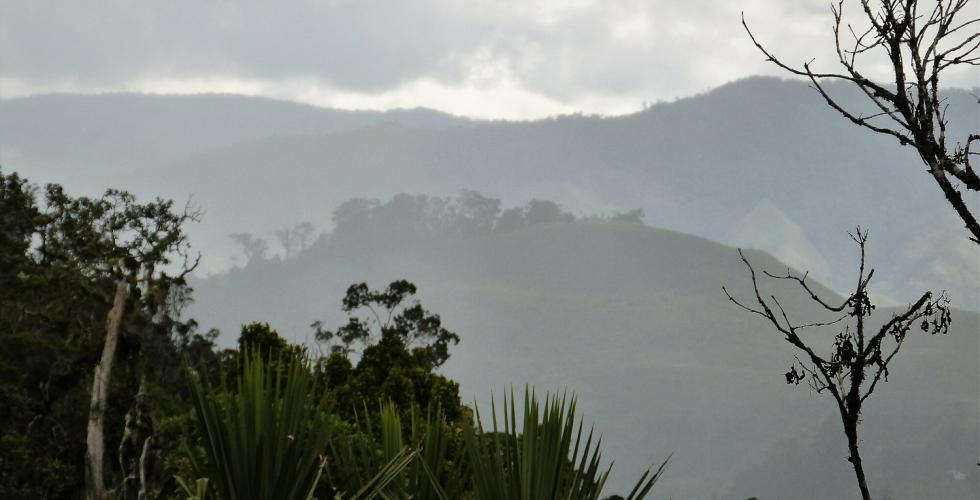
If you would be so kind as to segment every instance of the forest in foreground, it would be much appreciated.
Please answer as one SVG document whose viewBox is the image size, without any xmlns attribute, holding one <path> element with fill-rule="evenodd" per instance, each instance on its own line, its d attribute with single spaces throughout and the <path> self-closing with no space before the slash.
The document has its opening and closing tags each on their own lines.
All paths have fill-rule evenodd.
<svg viewBox="0 0 980 500">
<path fill-rule="evenodd" d="M 221 349 L 215 344 L 216 332 L 200 333 L 194 320 L 181 320 L 181 310 L 192 300 L 186 277 L 197 266 L 183 228 L 198 215 L 164 200 L 141 204 L 126 192 L 110 190 L 101 198 L 72 198 L 59 185 L 46 185 L 39 200 L 38 189 L 16 174 L 0 175 L 0 288 L 2 432 L 0 454 L 0 495 L 4 498 L 81 498 L 80 494 L 126 498 L 502 498 L 510 496 L 600 498 L 609 469 L 601 467 L 600 440 L 576 418 L 576 398 L 569 394 L 537 395 L 528 387 L 519 401 L 514 389 L 502 398 L 499 426 L 496 407 L 489 408 L 493 426 L 485 428 L 477 407 L 461 403 L 458 384 L 437 372 L 460 337 L 415 300 L 416 285 L 400 279 L 377 291 L 359 283 L 348 287 L 342 306 L 351 318 L 334 330 L 316 322 L 317 350 L 289 343 L 265 323 L 243 324 L 236 347 Z M 640 477 L 628 498 L 644 498 L 665 468 L 666 460 Z M 369 310 L 376 321 L 361 320 L 356 313 Z"/>
<path fill-rule="evenodd" d="M 15 49 L 0 81 L 22 97 L 0 101 L 0 497 L 86 499 L 640 499 L 655 495 L 669 498 L 976 498 L 979 488 L 977 88 L 967 88 L 980 63 L 980 18 L 971 17 L 970 0 L 838 2 L 830 6 L 829 42 L 821 52 L 830 65 L 806 55 L 818 20 L 807 10 L 780 11 L 770 6 L 731 23 L 748 52 L 729 51 L 735 45 L 715 37 L 690 37 L 705 28 L 705 16 L 734 10 L 607 8 L 605 2 L 527 13 L 536 23 L 500 31 L 506 12 L 453 12 L 486 27 L 482 42 L 470 40 L 422 65 L 411 76 L 337 87 L 334 70 L 353 65 L 374 74 L 388 66 L 346 42 L 316 48 L 317 56 L 256 71 L 265 58 L 251 35 L 276 32 L 283 41 L 318 19 L 372 20 L 341 33 L 362 43 L 384 39 L 380 11 L 361 11 L 353 4 L 262 10 L 262 30 L 226 7 L 191 17 L 188 9 L 12 9 L 0 22 L 21 43 L 50 58 Z M 435 90 L 440 108 L 499 112 L 495 89 L 567 112 L 591 101 L 602 109 L 657 87 L 632 85 L 620 75 L 580 83 L 573 68 L 596 73 L 589 59 L 645 61 L 651 52 L 687 54 L 692 41 L 711 40 L 701 57 L 660 60 L 660 68 L 701 90 L 756 66 L 745 55 L 794 80 L 749 77 L 711 91 L 618 116 L 572 114 L 510 123 L 391 108 Z M 242 96 L 42 95 L 45 89 L 210 92 L 215 86 L 311 102 L 330 96 L 385 111 L 340 111 Z M 247 56 L 204 39 L 182 54 L 175 36 L 153 50 L 152 34 L 177 13 L 186 32 L 247 33 Z M 102 61 L 141 63 L 113 69 L 63 60 L 48 38 L 80 41 L 97 18 Z M 96 11 L 141 20 L 124 54 L 105 44 L 115 30 Z M 591 50 L 568 50 L 583 31 L 615 57 L 580 58 Z M 321 49 L 344 46 L 327 73 L 311 73 Z M 56 37 L 38 36 L 50 19 L 71 19 Z M 411 66 L 412 43 L 384 43 Z M 653 17 L 674 17 L 665 45 Z M 544 117 L 541 110 L 514 109 L 519 115 Z"/>
<path fill-rule="evenodd" d="M 767 405 L 781 406 L 772 354 L 782 352 L 730 308 L 704 315 L 705 296 L 723 297 L 717 284 L 743 279 L 734 250 L 697 238 L 645 227 L 638 211 L 582 218 L 562 211 L 558 204 L 536 200 L 522 207 L 502 209 L 499 201 L 468 191 L 453 199 L 403 195 L 383 203 L 357 199 L 338 208 L 333 232 L 303 241 L 288 258 L 265 256 L 259 238 L 238 238 L 254 251 L 247 265 L 205 280 L 189 279 L 198 257 L 184 231 L 200 214 L 162 199 L 143 204 L 127 193 L 109 190 L 102 198 L 71 197 L 57 184 L 38 188 L 16 174 L 5 174 L 2 185 L 2 351 L 3 442 L 0 472 L 5 498 L 76 498 L 85 488 L 93 414 L 103 429 L 102 463 L 106 491 L 128 498 L 188 498 L 200 488 L 241 488 L 244 478 L 196 482 L 220 474 L 221 446 L 256 446 L 265 453 L 243 471 L 287 461 L 325 465 L 312 490 L 317 498 L 359 498 L 375 488 L 392 498 L 505 498 L 495 487 L 546 484 L 595 499 L 602 492 L 628 494 L 638 479 L 657 496 L 653 481 L 694 481 L 711 468 L 698 449 L 736 458 L 743 440 L 720 437 L 734 429 L 754 432 L 736 419 L 757 419 Z M 944 377 L 958 382 L 938 392 L 932 378 L 901 371 L 869 418 L 900 410 L 908 397 L 927 398 L 964 416 L 977 391 L 970 375 L 976 316 L 955 311 L 957 328 L 939 343 L 909 344 L 908 364 L 923 367 L 945 359 Z M 961 455 L 972 454 L 967 420 L 930 421 L 930 413 L 906 409 L 907 419 L 935 429 L 921 444 L 908 443 L 910 455 L 927 443 L 947 447 L 935 470 L 954 470 Z M 808 440 L 829 445 L 827 464 L 839 464 L 831 420 L 820 432 L 788 441 L 764 454 L 772 461 Z M 680 436 L 659 446 L 644 456 L 618 444 L 636 432 L 631 425 Z M 967 495 L 973 480 L 941 475 L 913 478 L 927 490 Z M 291 318 L 307 327 L 309 342 L 293 344 L 271 326 Z M 629 386 L 646 387 L 651 407 L 617 396 L 610 375 Z M 723 489 L 740 491 L 766 490 L 750 466 Z M 898 476 L 876 470 L 888 488 L 906 492 L 915 486 L 901 481 L 902 471 L 921 467 L 914 460 L 898 465 Z M 463 397 L 456 374 L 473 390 L 473 376 L 509 382 Z M 763 392 L 710 385 L 736 371 Z M 732 398 L 718 432 L 707 416 L 716 405 L 702 398 Z M 333 272 L 346 262 L 367 270 L 372 286 Z M 697 432 L 712 435 L 699 439 L 675 426 L 696 410 Z M 813 409 L 796 401 L 775 419 L 802 418 Z M 404 279 L 384 280 L 399 270 L 434 287 L 430 295 Z M 793 435 L 800 427 L 763 420 L 765 432 Z M 600 448 L 599 435 L 619 456 L 585 453 Z M 782 265 L 761 253 L 751 258 L 773 270 Z M 527 397 L 527 384 L 559 391 Z M 537 425 L 542 433 L 532 447 L 523 436 Z M 520 324 L 538 322 L 539 332 L 523 336 Z M 606 469 L 615 458 L 620 477 L 609 482 Z M 700 391 L 700 410 L 681 400 Z M 227 328 L 203 330 L 193 316 Z M 665 397 L 679 403 L 677 415 L 661 405 Z M 552 472 L 528 472 L 517 465 L 532 463 Z M 797 487 L 805 472 L 789 476 L 784 486 Z M 570 367 L 542 377 L 540 366 Z M 660 317 L 654 336 L 642 323 Z M 897 439 L 871 431 L 876 443 Z M 641 291 L 656 283 L 651 303 Z M 107 358 L 108 334 L 118 335 Z M 235 311 L 249 311 L 253 317 L 234 319 Z M 610 243 L 620 258 L 608 260 Z M 509 328 L 491 317 L 510 318 Z M 721 337 L 742 336 L 722 346 Z M 575 249 L 566 258 L 556 249 Z M 631 373 L 637 385 L 620 378 Z"/>
</svg>

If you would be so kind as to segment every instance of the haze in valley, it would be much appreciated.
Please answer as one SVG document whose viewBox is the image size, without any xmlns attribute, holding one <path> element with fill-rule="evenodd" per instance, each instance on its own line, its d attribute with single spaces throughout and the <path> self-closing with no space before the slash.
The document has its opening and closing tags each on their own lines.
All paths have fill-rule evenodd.
<svg viewBox="0 0 980 500">
<path fill-rule="evenodd" d="M 352 282 L 382 287 L 399 278 L 418 284 L 420 301 L 462 337 L 441 372 L 460 383 L 463 400 L 482 403 L 512 387 L 575 392 L 585 417 L 603 434 L 604 456 L 617 462 L 610 486 L 622 494 L 643 469 L 672 455 L 669 469 L 653 491 L 654 498 L 858 498 L 837 413 L 829 397 L 785 383 L 794 352 L 767 323 L 730 303 L 721 286 L 749 295 L 749 277 L 736 249 L 742 247 L 758 270 L 805 272 L 819 293 L 839 300 L 855 286 L 859 251 L 846 232 L 867 228 L 876 325 L 927 290 L 947 290 L 955 310 L 948 335 L 912 334 L 866 412 L 862 452 L 878 498 L 974 498 L 980 490 L 980 320 L 980 255 L 913 150 L 847 122 L 802 80 L 785 78 L 753 48 L 740 23 L 740 10 L 788 60 L 830 62 L 829 7 L 824 0 L 493 2 L 349 2 L 337 0 L 278 4 L 173 2 L 127 5 L 102 1 L 76 5 L 0 2 L 0 166 L 38 183 L 57 182 L 76 195 L 98 195 L 108 187 L 194 204 L 204 215 L 188 232 L 202 262 L 192 278 L 194 302 L 183 314 L 220 331 L 219 345 L 232 346 L 243 322 L 267 322 L 292 341 L 314 345 L 312 322 L 342 325 L 341 299 Z M 951 73 L 946 90 L 950 137 L 963 137 L 980 129 L 977 72 Z M 768 285 L 794 318 L 821 320 L 821 313 L 793 283 L 771 281 Z M 855 110 L 867 106 L 864 95 L 843 84 L 830 84 L 830 93 Z M 822 330 L 831 345 L 835 327 Z"/>
</svg>

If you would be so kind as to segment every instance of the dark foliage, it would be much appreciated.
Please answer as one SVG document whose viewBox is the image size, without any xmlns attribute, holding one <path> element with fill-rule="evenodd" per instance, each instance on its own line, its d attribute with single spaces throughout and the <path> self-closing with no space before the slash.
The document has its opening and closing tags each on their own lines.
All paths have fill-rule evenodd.
<svg viewBox="0 0 980 500">
<path fill-rule="evenodd" d="M 107 484 L 122 485 L 129 460 L 119 456 L 133 453 L 128 445 L 137 421 L 152 422 L 185 405 L 187 393 L 178 361 L 183 355 L 202 362 L 215 358 L 213 336 L 198 334 L 194 323 L 177 321 L 177 311 L 190 294 L 182 275 L 165 272 L 175 256 L 187 256 L 181 227 L 189 218 L 187 212 L 174 211 L 172 202 L 159 200 L 139 205 L 129 193 L 110 190 L 101 198 L 69 197 L 60 186 L 47 185 L 40 202 L 37 189 L 17 175 L 0 173 L 0 423 L 0 498 L 77 498 L 84 489 L 83 461 L 87 420 L 92 368 L 98 360 L 115 282 L 119 279 L 133 279 L 134 291 L 130 298 L 116 355 L 117 367 L 110 381 L 110 398 L 106 416 Z M 155 445 L 157 451 L 172 444 L 161 438 Z M 140 410 L 150 408 L 148 415 L 139 418 Z"/>
<path fill-rule="evenodd" d="M 383 290 L 372 290 L 364 283 L 350 285 L 343 300 L 343 310 L 349 314 L 349 322 L 333 331 L 324 329 L 320 321 L 313 323 L 317 342 L 327 345 L 329 352 L 320 364 L 328 392 L 340 414 L 351 416 L 360 409 L 389 399 L 403 410 L 436 406 L 442 409 L 450 421 L 457 422 L 464 416 L 457 383 L 435 372 L 450 356 L 449 347 L 459 342 L 459 335 L 443 327 L 440 316 L 427 310 L 417 301 L 409 301 L 417 292 L 415 285 L 405 280 L 397 280 Z M 368 313 L 366 317 L 355 316 L 360 310 Z"/>
</svg>

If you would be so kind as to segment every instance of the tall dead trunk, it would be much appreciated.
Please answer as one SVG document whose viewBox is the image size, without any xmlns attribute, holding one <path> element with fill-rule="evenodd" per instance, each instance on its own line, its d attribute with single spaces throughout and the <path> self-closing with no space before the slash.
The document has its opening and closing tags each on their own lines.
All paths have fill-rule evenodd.
<svg viewBox="0 0 980 500">
<path fill-rule="evenodd" d="M 146 500 L 151 480 L 150 469 L 153 453 L 152 447 L 154 430 L 154 426 L 147 403 L 145 376 L 133 403 L 125 417 L 124 431 L 119 446 L 118 454 L 119 464 L 123 477 L 120 487 L 121 494 L 117 497 L 121 500 Z"/>
<path fill-rule="evenodd" d="M 141 455 L 140 454 L 139 475 L 139 483 L 138 500 L 148 500 L 149 498 L 150 483 L 149 462 L 153 440 L 153 436 L 151 435 L 145 439 Z"/>
<path fill-rule="evenodd" d="M 848 460 L 852 465 L 859 485 L 863 500 L 871 500 L 871 494 L 868 486 L 858 445 L 859 443 L 857 433 L 857 419 L 855 416 L 853 419 L 845 417 L 844 422 L 845 432 L 848 442 L 849 455 Z"/>
<path fill-rule="evenodd" d="M 104 423 L 111 372 L 125 308 L 125 303 L 129 293 L 129 285 L 125 279 L 119 279 L 117 286 L 112 307 L 107 315 L 106 336 L 100 361 L 95 367 L 91 392 L 90 410 L 87 431 L 85 463 L 86 481 L 86 500 L 103 500 L 105 495 L 104 474 Z"/>
</svg>

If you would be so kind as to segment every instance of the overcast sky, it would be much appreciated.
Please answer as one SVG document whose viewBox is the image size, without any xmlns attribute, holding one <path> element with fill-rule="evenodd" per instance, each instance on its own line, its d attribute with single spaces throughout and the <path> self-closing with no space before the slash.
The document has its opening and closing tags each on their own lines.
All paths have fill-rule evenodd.
<svg viewBox="0 0 980 500">
<path fill-rule="evenodd" d="M 645 103 L 691 95 L 739 78 L 756 74 L 781 74 L 757 53 L 739 23 L 742 10 L 759 37 L 787 61 L 800 62 L 812 58 L 831 67 L 830 3 L 826 0 L 310 0 L 299 1 L 201 0 L 130 1 L 126 0 L 0 0 L 0 96 L 5 98 L 58 91 L 77 92 L 130 91 L 165 93 L 229 92 L 269 96 L 339 108 L 374 109 L 423 106 L 467 116 L 524 119 L 571 112 L 618 114 L 638 110 Z M 977 86 L 977 72 L 963 72 L 948 79 L 952 85 Z"/>
</svg>

